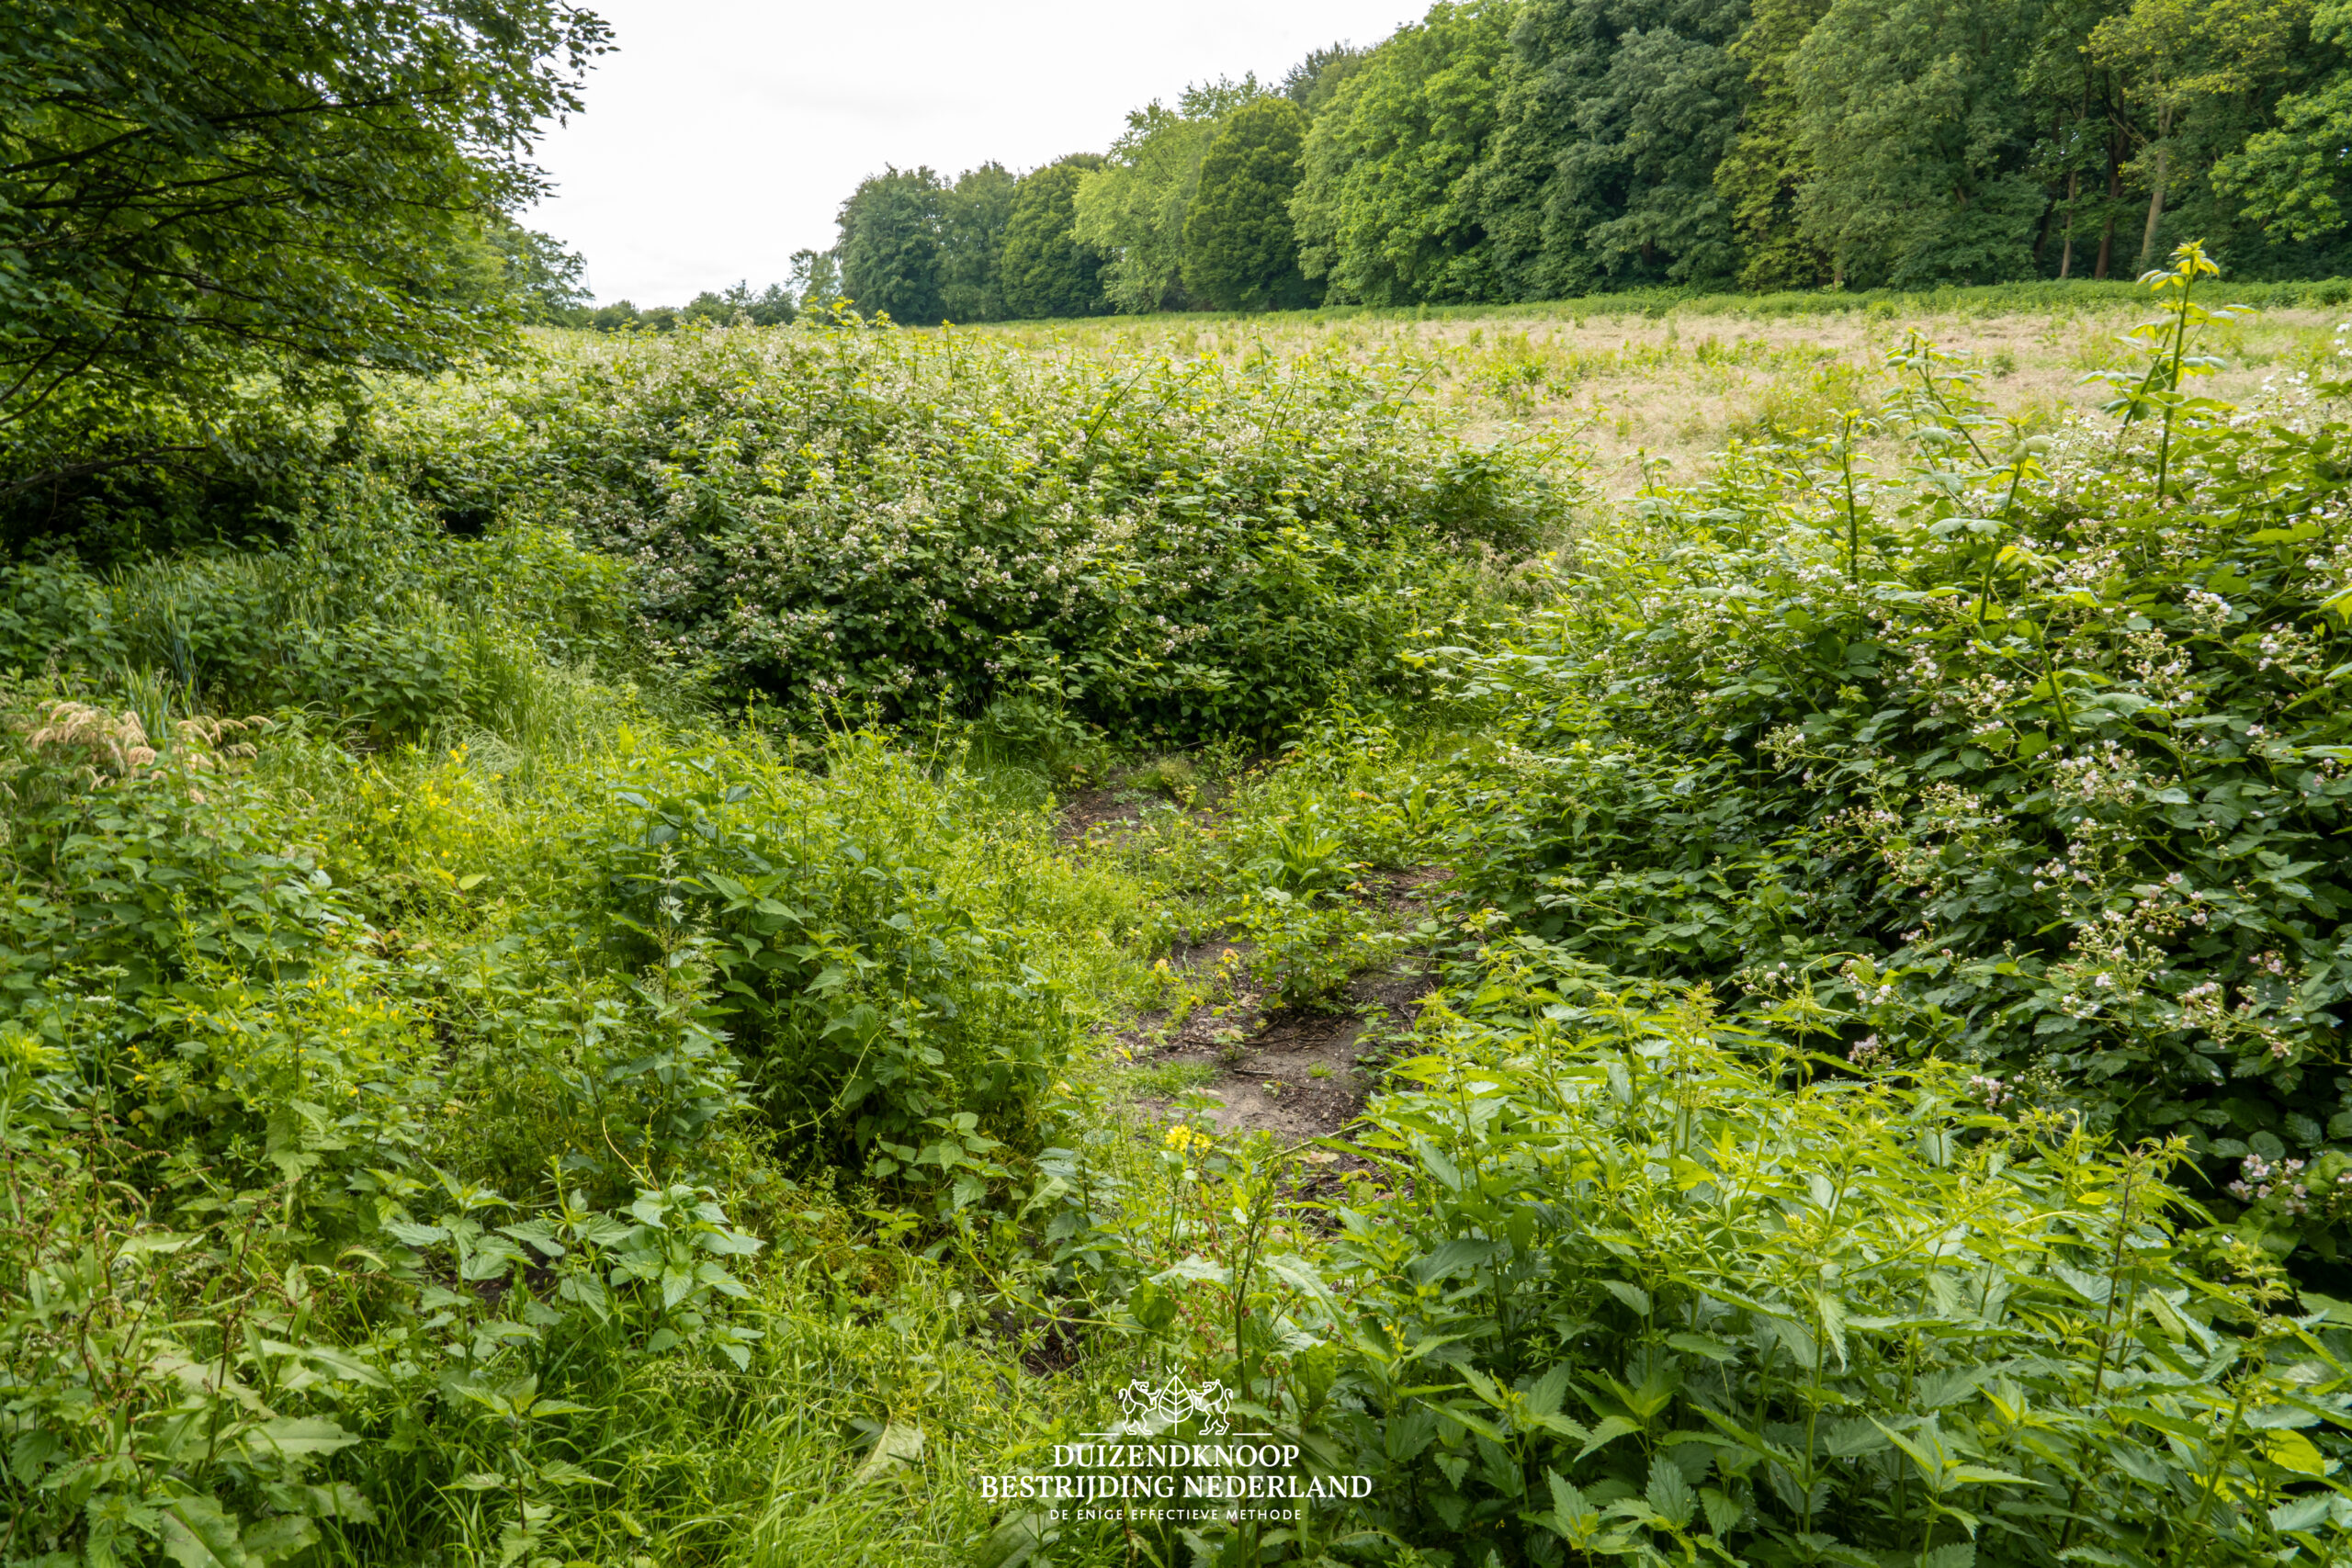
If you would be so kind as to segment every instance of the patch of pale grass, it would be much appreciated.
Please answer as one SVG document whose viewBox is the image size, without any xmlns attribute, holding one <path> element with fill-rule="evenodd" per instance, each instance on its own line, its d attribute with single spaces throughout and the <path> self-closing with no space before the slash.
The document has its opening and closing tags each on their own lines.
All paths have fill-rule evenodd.
<svg viewBox="0 0 2352 1568">
<path fill-rule="evenodd" d="M 2078 305 L 1996 312 L 1901 312 L 1883 305 L 1822 316 L 1744 316 L 1716 309 L 1611 309 L 1605 301 L 1429 314 L 1292 312 L 1249 317 L 1182 314 L 966 328 L 1039 351 L 1116 360 L 1145 354 L 1221 357 L 1331 355 L 1363 364 L 1385 360 L 1411 366 L 1426 394 L 1458 414 L 1468 434 L 1489 439 L 1515 433 L 1559 436 L 1589 457 L 1589 480 L 1602 494 L 1623 496 L 1641 484 L 1641 458 L 1666 458 L 1683 479 L 1701 473 L 1729 439 L 1829 420 L 1838 408 L 1874 402 L 1886 388 L 1883 357 L 1913 327 L 1944 347 L 1973 352 L 1987 375 L 1982 391 L 2000 412 L 2042 429 L 2095 411 L 2109 391 L 2084 376 L 2134 361 L 2120 334 L 2150 313 L 2146 302 L 2107 293 Z M 2263 313 L 2217 333 L 2209 345 L 2227 365 L 2198 390 L 2234 402 L 2255 399 L 2266 379 L 2315 368 L 2332 355 L 2332 330 L 2343 312 L 2297 308 Z"/>
</svg>

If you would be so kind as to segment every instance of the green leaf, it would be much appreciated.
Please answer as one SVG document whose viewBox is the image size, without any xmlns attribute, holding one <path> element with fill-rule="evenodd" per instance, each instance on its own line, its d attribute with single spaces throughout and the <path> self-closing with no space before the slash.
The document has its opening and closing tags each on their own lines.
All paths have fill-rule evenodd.
<svg viewBox="0 0 2352 1568">
<path fill-rule="evenodd" d="M 1577 1452 L 1576 1458 L 1580 1461 L 1621 1437 L 1635 1433 L 1642 1429 L 1638 1425 L 1621 1416 L 1611 1416 L 1604 1418 L 1592 1428 L 1592 1435 Z"/>
<path fill-rule="evenodd" d="M 1555 1365 L 1528 1386 L 1525 1394 L 1528 1408 L 1538 1416 L 1554 1415 L 1559 1411 L 1572 1375 L 1572 1367 L 1565 1361 Z"/>
<path fill-rule="evenodd" d="M 872 1450 L 851 1478 L 854 1484 L 865 1484 L 879 1479 L 902 1465 L 916 1462 L 921 1459 L 924 1445 L 924 1434 L 919 1426 L 894 1417 L 886 1423 Z"/>
<path fill-rule="evenodd" d="M 1609 1292 L 1638 1315 L 1644 1317 L 1649 1316 L 1652 1310 L 1651 1297 L 1645 1291 L 1629 1282 L 1615 1280 L 1604 1279 L 1600 1282 Z"/>
<path fill-rule="evenodd" d="M 241 1439 L 248 1448 L 291 1456 L 302 1456 L 333 1453 L 362 1441 L 330 1420 L 280 1416 L 246 1429 Z"/>
<path fill-rule="evenodd" d="M 321 1540 L 320 1532 L 311 1518 L 298 1515 L 285 1515 L 254 1525 L 244 1531 L 241 1543 L 250 1562 L 260 1563 L 273 1562 L 307 1550 Z"/>
<path fill-rule="evenodd" d="M 1686 1527 L 1698 1510 L 1698 1498 L 1679 1467 L 1668 1458 L 1662 1456 L 1652 1462 L 1645 1493 L 1646 1499 L 1660 1517 L 1679 1530 Z"/>
<path fill-rule="evenodd" d="M 1159 1284 L 1148 1280 L 1138 1284 L 1129 1296 L 1128 1306 L 1139 1325 L 1148 1333 L 1157 1334 L 1165 1330 L 1174 1320 L 1178 1308 L 1174 1296 Z"/>
<path fill-rule="evenodd" d="M 1677 1332 L 1667 1337 L 1669 1347 L 1720 1363 L 1727 1363 L 1737 1359 L 1741 1352 L 1740 1348 L 1709 1335 L 1688 1332 Z"/>
<path fill-rule="evenodd" d="M 247 1568 L 237 1521 L 209 1495 L 175 1498 L 161 1506 L 161 1529 L 164 1553 L 183 1568 Z"/>
<path fill-rule="evenodd" d="M 1599 1525 L 1599 1511 L 1589 1502 L 1584 1493 L 1560 1476 L 1556 1470 L 1546 1470 L 1546 1478 L 1553 1504 L 1552 1515 L 1546 1525 L 1573 1546 L 1580 1548 L 1589 1540 Z"/>
</svg>

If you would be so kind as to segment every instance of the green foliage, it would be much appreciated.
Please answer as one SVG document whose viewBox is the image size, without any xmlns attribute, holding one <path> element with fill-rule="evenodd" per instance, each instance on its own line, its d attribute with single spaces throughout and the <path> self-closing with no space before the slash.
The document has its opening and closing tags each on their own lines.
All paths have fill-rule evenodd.
<svg viewBox="0 0 2352 1568">
<path fill-rule="evenodd" d="M 830 253 L 797 252 L 788 293 L 801 310 L 822 313 L 846 296 L 869 314 L 881 313 L 907 324 L 996 320 L 1019 312 L 1010 302 L 1023 288 L 1069 289 L 1053 271 L 1057 264 L 1067 270 L 1071 259 L 1052 249 L 1052 215 L 1022 217 L 1020 191 L 1028 185 L 992 162 L 964 173 L 951 187 L 927 168 L 891 170 L 863 182 L 841 209 L 839 243 Z M 1016 229 L 1022 233 L 1019 259 L 1006 266 Z"/>
<path fill-rule="evenodd" d="M 398 538 L 399 507 L 363 482 L 280 553 L 159 561 L 107 581 L 52 565 L 19 570 L 5 604 L 26 623 L 78 613 L 81 635 L 54 644 L 65 696 L 1 695 L 0 1137 L 13 1177 L 0 1218 L 0 1365 L 11 1392 L 1 1503 L 33 1548 L 100 1562 L 277 1561 L 310 1549 L 387 1560 L 572 1558 L 627 1549 L 718 1562 L 752 1537 L 789 1554 L 818 1522 L 944 1555 L 974 1521 L 956 1485 L 938 1506 L 831 1503 L 774 1518 L 776 1484 L 841 1490 L 876 1388 L 934 1388 L 959 1356 L 967 1391 L 994 1373 L 983 1352 L 947 1348 L 959 1312 L 894 1242 L 868 1247 L 829 1188 L 837 1172 L 947 1218 L 1039 1185 L 1051 1090 L 1089 1011 L 1067 1001 L 1069 979 L 1117 950 L 1124 891 L 1059 863 L 1046 823 L 951 762 L 926 770 L 860 736 L 792 768 L 755 742 L 669 733 L 625 693 L 546 665 L 530 625 L 560 649 L 568 595 L 600 603 L 611 573 L 540 537 Z M 181 630 L 200 694 L 254 700 L 276 685 L 265 635 L 294 605 L 321 616 L 302 636 L 342 634 L 366 604 L 389 641 L 431 644 L 442 606 L 460 606 L 527 665 L 540 705 L 570 681 L 588 698 L 566 728 L 495 702 L 466 713 L 470 742 L 428 754 L 379 732 L 351 692 L 379 677 L 349 654 L 319 664 L 313 708 L 351 716 L 336 736 L 299 709 L 244 723 L 192 710 L 159 629 Z M 989 1426 L 959 1392 L 933 1429 Z"/>
<path fill-rule="evenodd" d="M 1100 155 L 1080 153 L 1034 171 L 1020 181 L 1007 218 L 998 268 L 998 289 L 1003 313 L 1013 318 L 1102 314 L 1110 308 L 1099 278 L 1102 256 L 1075 233 L 1077 192 L 1083 177 L 1105 164 Z"/>
<path fill-rule="evenodd" d="M 1548 984 L 1507 947 L 1478 975 L 1474 1011 L 1442 1017 L 1375 1111 L 1366 1143 L 1407 1196 L 1345 1208 L 1320 1277 L 1358 1286 L 1342 1303 L 1300 1299 L 1280 1400 L 1333 1468 L 1375 1476 L 1362 1524 L 1424 1550 L 1513 1540 L 1510 1562 L 1704 1554 L 1724 1562 L 1976 1561 L 2050 1562 L 2073 1551 L 2116 1562 L 2327 1561 L 2345 1506 L 2327 1476 L 2339 1461 L 2352 1336 L 2327 1317 L 2296 1314 L 2274 1269 L 2254 1248 L 2182 1234 L 2197 1212 L 2169 1182 L 2174 1151 L 2109 1152 L 2064 1118 L 1977 1109 L 1956 1070 L 1820 1077 L 1792 1033 L 1726 1026 L 1697 998 L 1654 1009 L 1595 989 L 1572 963 Z M 1315 1337 L 1338 1349 L 1337 1367 L 1308 1378 Z"/>
<path fill-rule="evenodd" d="M 67 669 L 88 677 L 128 670 L 153 672 L 158 694 L 146 716 L 151 728 L 195 713 L 243 714 L 286 706 L 313 708 L 381 743 L 419 739 L 436 730 L 515 723 L 545 695 L 542 660 L 612 660 L 628 644 L 616 563 L 578 551 L 563 535 L 522 527 L 474 540 L 448 541 L 409 499 L 378 476 L 329 470 L 316 476 L 280 547 L 149 561 L 102 579 L 68 556 L 0 568 L 0 669 Z"/>
<path fill-rule="evenodd" d="M 1027 963 L 1023 946 L 942 882 L 939 850 L 969 831 L 970 799 L 958 800 L 869 740 L 835 746 L 825 788 L 812 790 L 797 775 L 713 766 L 708 759 L 675 759 L 620 775 L 614 799 L 642 811 L 643 829 L 622 843 L 582 842 L 578 853 L 618 898 L 617 920 L 667 967 L 703 963 L 719 977 L 732 1012 L 731 1037 L 766 1114 L 794 1143 L 910 1184 L 953 1181 L 956 1206 L 975 1201 L 1008 1172 L 998 1151 L 1034 1156 L 1040 1144 L 1039 1108 L 1053 1067 L 1077 1046 L 1075 1022 L 1054 986 Z"/>
<path fill-rule="evenodd" d="M 2214 174 L 2217 186 L 2243 199 L 2248 215 L 2271 229 L 2302 241 L 2345 229 L 2344 174 L 2336 149 L 2343 145 L 2343 129 L 2352 118 L 2352 74 L 2337 68 L 2302 91 L 2284 95 L 2276 105 L 2275 125 L 2250 137 L 2239 152 L 2222 160 Z M 2343 50 L 2352 18 L 2336 6 L 2313 6 L 2309 20 L 2311 43 Z M 2276 25 L 2262 31 L 2275 36 Z"/>
<path fill-rule="evenodd" d="M 1651 493 L 1632 535 L 1586 543 L 1584 580 L 1502 653 L 1461 667 L 1536 763 L 1500 784 L 1482 886 L 1536 932 L 1623 973 L 1734 982 L 1759 998 L 1790 985 L 1887 1012 L 1911 1040 L 1980 1064 L 1995 1093 L 2075 1110 L 2130 1136 L 2174 1135 L 2222 1182 L 2245 1162 L 2247 1202 L 2278 1161 L 2340 1162 L 2347 1089 L 2327 1044 L 2352 986 L 2339 952 L 2351 896 L 2327 850 L 2343 806 L 2341 707 L 2329 696 L 2346 654 L 2341 576 L 2328 524 L 2345 426 L 2326 417 L 2257 423 L 2189 393 L 2203 258 L 2184 248 L 2163 316 L 2133 334 L 2143 363 L 2116 376 L 2120 430 L 2019 438 L 1970 397 L 1967 368 L 1914 339 L 1892 356 L 1891 421 L 1917 456 L 1902 479 L 1871 477 L 1843 433 L 1735 454 L 1703 491 Z M 2336 1247 L 2336 1200 L 2276 1192 L 2256 1203 L 2248 1231 Z"/>
<path fill-rule="evenodd" d="M 1270 886 L 1245 896 L 1235 925 L 1252 943 L 1250 970 L 1280 1007 L 1316 1011 L 1337 1010 L 1345 987 L 1358 974 L 1377 967 L 1394 955 L 1401 942 L 1393 933 L 1384 932 L 1362 908 L 1344 901 L 1324 900 Z"/>
<path fill-rule="evenodd" d="M 892 166 L 863 182 L 842 205 L 838 220 L 841 236 L 837 248 L 842 291 L 870 314 L 882 314 L 909 324 L 935 324 L 942 319 L 944 306 L 941 260 L 941 229 L 946 187 L 928 166 L 904 171 Z"/>
<path fill-rule="evenodd" d="M 942 303 L 947 319 L 958 321 L 993 321 L 1006 318 L 1000 268 L 1009 222 L 1015 208 L 1020 181 L 1001 164 L 989 163 L 963 173 L 944 198 L 942 260 Z"/>
<path fill-rule="evenodd" d="M 1280 89 L 1283 95 L 1300 107 L 1312 120 L 1331 100 L 1340 84 L 1361 65 L 1371 51 L 1341 41 L 1311 51 L 1286 73 Z"/>
<path fill-rule="evenodd" d="M 1286 76 L 1280 91 L 1311 123 L 1288 213 L 1304 276 L 1334 301 L 1385 306 L 1525 300 L 1733 281 L 1754 291 L 2127 276 L 2183 234 L 2199 233 L 2244 276 L 2315 277 L 2344 269 L 2346 235 L 2335 127 L 2344 117 L 2342 17 L 2310 0 L 1981 0 L 1826 5 L 1818 0 L 1497 0 L 1491 5 L 1439 4 L 1374 47 L 1316 50 Z M 1075 233 L 1106 258 L 1102 285 L 1118 310 L 1142 312 L 1243 301 L 1247 289 L 1225 278 L 1223 216 L 1187 229 L 1203 161 L 1224 118 L 1261 92 L 1248 82 L 1189 90 L 1177 110 L 1155 102 L 1132 114 L 1104 168 L 1080 183 Z M 1282 225 L 1272 205 L 1250 210 L 1269 233 Z"/>
<path fill-rule="evenodd" d="M 1707 6 L 1623 3 L 1620 0 L 1539 0 L 1521 13 L 1498 84 L 1498 129 L 1478 176 L 1479 202 L 1501 297 L 1547 298 L 1645 282 L 1702 283 L 1729 277 L 1736 264 L 1729 211 L 1713 188 L 1713 174 L 1742 116 L 1747 72 L 1726 49 L 1749 20 L 1747 0 Z"/>
<path fill-rule="evenodd" d="M 1827 259 L 1797 231 L 1797 193 L 1808 184 L 1812 167 L 1798 137 L 1798 101 L 1789 75 L 1790 58 L 1827 7 L 1819 0 L 1756 0 L 1748 25 L 1728 51 L 1748 66 L 1749 103 L 1732 142 L 1713 174 L 1715 193 L 1728 205 L 1744 258 L 1738 279 L 1743 288 L 1761 291 L 1811 288 L 1830 279 Z"/>
<path fill-rule="evenodd" d="M 1912 288 L 1939 281 L 1991 282 L 2031 274 L 2032 229 L 2047 199 L 2018 162 L 2028 133 L 2027 107 L 2015 91 L 2012 61 L 2030 47 L 2038 12 L 2000 0 L 1938 8 L 1893 5 L 1831 7 L 1788 60 L 1787 71 L 1796 96 L 1796 141 L 1811 174 L 1796 198 L 1800 231 L 1809 243 L 1829 255 L 1838 276 Z"/>
<path fill-rule="evenodd" d="M 1186 215 L 1198 183 L 1201 164 L 1217 131 L 1216 119 L 1194 119 L 1155 102 L 1127 116 L 1127 129 L 1113 145 L 1107 164 L 1082 176 L 1075 198 L 1074 231 L 1078 239 L 1107 258 L 1099 277 L 1108 299 L 1121 311 L 1141 313 L 1176 307 L 1184 301 L 1182 280 Z"/>
<path fill-rule="evenodd" d="M 1197 188 L 1185 215 L 1183 275 L 1187 288 L 1199 299 L 1227 310 L 1294 308 L 1312 302 L 1300 269 L 1288 207 L 1300 178 L 1300 155 L 1308 122 L 1306 113 L 1287 98 L 1269 96 L 1243 105 L 1225 119 L 1201 164 Z"/>
<path fill-rule="evenodd" d="M 261 377 L 295 400 L 348 399 L 364 371 L 433 369 L 510 340 L 512 306 L 482 299 L 468 280 L 481 226 L 532 201 L 543 182 L 524 156 L 539 120 L 579 107 L 578 82 L 608 35 L 593 14 L 549 3 L 508 7 L 487 28 L 468 8 L 436 5 L 122 4 L 108 0 L 30 0 L 0 27 L 0 421 L 9 432 L 9 478 L 49 477 L 81 464 L 146 461 L 164 454 L 95 440 L 128 409 L 168 404 L 205 417 L 234 408 Z"/>
<path fill-rule="evenodd" d="M 919 716 L 977 717 L 1001 702 L 1022 705 L 1023 729 L 1057 715 L 1136 737 L 1273 731 L 1351 681 L 1396 691 L 1395 652 L 1418 619 L 1442 615 L 1464 590 L 1463 554 L 1479 546 L 1523 548 L 1555 524 L 1559 500 L 1532 449 L 1475 449 L 1446 433 L 1390 368 L 1145 361 L 1111 367 L 1029 357 L 983 340 L 871 332 L 851 319 L 822 331 L 706 335 L 557 362 L 531 381 L 449 390 L 415 410 L 412 440 L 427 455 L 460 451 L 481 505 L 565 526 L 633 561 L 637 601 L 657 643 L 733 694 L 757 694 L 797 724 L 812 724 L 837 705 Z"/>
<path fill-rule="evenodd" d="M 488 239 L 501 259 L 499 290 L 514 298 L 524 320 L 537 323 L 577 323 L 590 298 L 584 285 L 585 261 L 550 236 L 507 221 L 492 225 Z"/>
<path fill-rule="evenodd" d="M 1474 194 L 1474 172 L 1497 128 L 1496 82 L 1516 9 L 1498 4 L 1436 5 L 1424 22 L 1401 28 L 1341 84 L 1325 112 L 1316 118 L 1306 145 L 1304 179 L 1293 208 L 1304 275 L 1325 283 L 1332 299 L 1382 305 L 1491 298 L 1495 289 Z"/>
</svg>

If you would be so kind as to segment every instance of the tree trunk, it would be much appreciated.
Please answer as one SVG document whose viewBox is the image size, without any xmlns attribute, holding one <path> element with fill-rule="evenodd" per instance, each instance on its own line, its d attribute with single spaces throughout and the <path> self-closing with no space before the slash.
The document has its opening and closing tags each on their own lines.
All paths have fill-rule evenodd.
<svg viewBox="0 0 2352 1568">
<path fill-rule="evenodd" d="M 2046 201 L 2039 224 L 2031 254 L 2037 273 L 2046 246 L 2050 220 L 2055 204 Z M 2064 123 L 2063 118 L 2054 119 L 2051 136 L 2052 142 L 2056 143 L 2063 138 Z"/>
<path fill-rule="evenodd" d="M 2166 167 L 2166 150 L 2160 145 L 2157 149 L 2155 176 L 2137 266 L 2143 273 L 2149 266 L 2162 217 Z"/>
<path fill-rule="evenodd" d="M 2154 148 L 2155 164 L 2151 200 L 2137 265 L 2138 270 L 2143 272 L 2150 266 L 2163 212 L 2167 173 L 2167 139 L 2170 115 L 2168 111 L 2159 116 L 2158 140 Z"/>
<path fill-rule="evenodd" d="M 2114 204 L 2120 197 L 2121 189 L 2117 150 L 2111 140 L 2109 151 L 2108 211 L 2101 237 L 2093 280 L 2105 280 L 2109 273 L 2115 221 Z"/>
<path fill-rule="evenodd" d="M 2068 210 L 2062 253 L 2062 261 L 2057 276 L 2060 280 L 2064 280 L 2070 276 L 2073 244 L 2072 231 L 2075 220 L 2075 207 L 2079 186 L 2079 169 L 2070 172 L 2067 197 Z"/>
</svg>

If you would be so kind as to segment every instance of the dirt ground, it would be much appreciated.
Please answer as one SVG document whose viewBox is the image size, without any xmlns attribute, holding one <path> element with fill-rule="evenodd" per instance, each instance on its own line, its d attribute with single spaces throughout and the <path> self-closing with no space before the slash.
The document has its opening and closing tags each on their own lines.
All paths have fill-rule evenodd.
<svg viewBox="0 0 2352 1568">
<path fill-rule="evenodd" d="M 1409 1030 L 1419 1002 L 1432 987 L 1424 962 L 1410 955 L 1385 971 L 1357 976 L 1345 995 L 1342 1013 L 1320 1014 L 1288 1009 L 1263 1010 L 1257 997 L 1245 992 L 1224 1018 L 1200 1008 L 1166 1043 L 1136 1059 L 1153 1065 L 1214 1066 L 1216 1074 L 1199 1090 L 1217 1101 L 1209 1120 L 1223 1134 L 1268 1133 L 1283 1145 L 1338 1135 L 1353 1121 L 1376 1080 L 1389 1043 Z M 1170 960 L 1192 966 L 1214 963 L 1229 943 L 1209 943 Z M 1154 1100 L 1141 1105 L 1155 1121 L 1163 1121 L 1176 1111 L 1169 1100 Z"/>
</svg>

